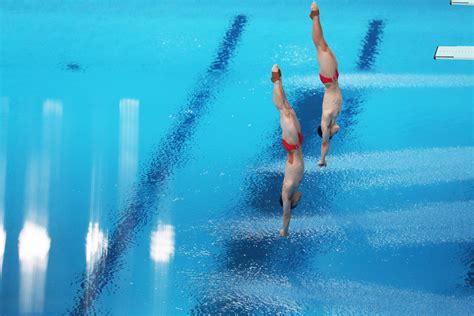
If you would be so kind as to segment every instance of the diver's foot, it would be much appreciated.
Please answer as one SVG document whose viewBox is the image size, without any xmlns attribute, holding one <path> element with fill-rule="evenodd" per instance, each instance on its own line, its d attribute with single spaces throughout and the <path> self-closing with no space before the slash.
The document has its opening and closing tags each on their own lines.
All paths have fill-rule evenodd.
<svg viewBox="0 0 474 316">
<path fill-rule="evenodd" d="M 276 64 L 274 64 L 272 68 L 271 82 L 276 83 L 277 81 L 281 81 L 281 71 L 278 65 Z"/>
<path fill-rule="evenodd" d="M 313 21 L 314 17 L 319 17 L 319 9 L 316 3 L 316 2 L 313 1 L 311 5 L 311 11 L 309 16 Z"/>
<path fill-rule="evenodd" d="M 291 209 L 292 209 L 296 208 L 300 200 L 302 195 L 300 191 L 294 193 L 291 201 Z"/>
<path fill-rule="evenodd" d="M 325 160 L 323 161 L 324 160 L 319 160 L 318 162 L 318 166 L 322 168 L 322 167 L 326 167 L 327 165 L 326 161 Z"/>
<path fill-rule="evenodd" d="M 285 233 L 284 229 L 281 229 L 280 232 L 280 236 L 283 237 L 288 237 L 288 232 L 286 231 Z"/>
</svg>

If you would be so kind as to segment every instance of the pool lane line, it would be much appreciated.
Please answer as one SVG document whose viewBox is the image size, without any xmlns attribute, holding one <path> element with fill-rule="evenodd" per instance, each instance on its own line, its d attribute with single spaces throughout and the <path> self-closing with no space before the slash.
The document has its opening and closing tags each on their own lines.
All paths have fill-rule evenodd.
<svg viewBox="0 0 474 316">
<path fill-rule="evenodd" d="M 282 243 L 269 238 L 258 241 L 246 239 L 238 240 L 229 240 L 224 247 L 224 255 L 219 257 L 221 261 L 220 271 L 224 273 L 228 271 L 240 271 L 258 267 L 263 271 L 272 271 L 279 266 L 284 266 L 281 261 L 288 259 L 279 255 L 277 259 L 265 255 L 280 250 Z M 271 214 L 271 210 L 278 206 L 278 191 L 281 187 L 282 179 L 281 175 L 271 174 L 262 175 L 251 172 L 244 181 L 248 193 L 242 202 L 238 206 L 234 207 L 235 211 L 242 211 L 242 205 L 250 205 L 249 211 L 259 210 L 262 215 Z M 303 144 L 303 152 L 316 137 L 315 127 L 320 123 L 321 107 L 324 92 L 320 89 L 315 89 L 311 91 L 304 90 L 300 91 L 303 96 L 292 103 L 300 120 L 303 134 L 306 140 Z M 379 53 L 379 48 L 382 38 L 385 22 L 377 19 L 369 20 L 368 28 L 362 43 L 361 51 L 355 65 L 358 70 L 371 71 Z M 359 113 L 364 94 L 362 89 L 348 89 L 349 93 L 342 91 L 344 99 L 343 112 L 340 116 L 341 129 L 339 139 L 345 136 L 344 128 L 349 127 Z M 221 312 L 220 308 L 234 298 L 226 296 L 213 298 L 213 304 L 203 303 L 199 298 L 189 313 L 193 314 L 213 314 Z M 296 260 L 291 260 L 293 273 L 297 273 L 308 260 L 308 253 L 303 250 L 309 245 L 300 240 L 291 243 L 291 253 Z M 264 159 L 266 154 L 273 153 L 284 159 L 284 153 L 281 148 L 279 127 L 270 134 L 274 136 L 275 141 L 262 152 L 257 155 L 259 162 Z M 325 194 L 316 187 L 313 193 L 321 199 L 326 199 Z M 248 313 L 256 312 L 253 310 L 244 310 Z"/>
<path fill-rule="evenodd" d="M 379 53 L 379 47 L 382 39 L 385 26 L 385 22 L 383 20 L 376 19 L 369 21 L 369 27 L 365 36 L 364 40 L 364 44 L 361 50 L 357 64 L 357 69 L 367 71 L 372 70 L 375 62 L 376 57 Z"/>
<path fill-rule="evenodd" d="M 247 17 L 241 14 L 234 17 L 231 25 L 220 44 L 217 54 L 191 94 L 188 101 L 181 109 L 177 116 L 177 122 L 163 138 L 151 159 L 149 166 L 142 175 L 137 187 L 136 195 L 128 203 L 128 207 L 122 211 L 114 225 L 107 250 L 107 255 L 102 257 L 97 263 L 90 274 L 83 273 L 78 282 L 80 287 L 73 304 L 73 309 L 66 311 L 72 315 L 83 315 L 95 310 L 93 305 L 104 289 L 114 278 L 117 272 L 121 270 L 125 264 L 123 258 L 128 250 L 134 245 L 138 233 L 148 224 L 155 214 L 152 210 L 159 198 L 168 177 L 172 175 L 175 169 L 181 166 L 185 163 L 184 151 L 191 139 L 201 118 L 207 111 L 210 103 L 226 72 L 247 24 Z"/>
</svg>

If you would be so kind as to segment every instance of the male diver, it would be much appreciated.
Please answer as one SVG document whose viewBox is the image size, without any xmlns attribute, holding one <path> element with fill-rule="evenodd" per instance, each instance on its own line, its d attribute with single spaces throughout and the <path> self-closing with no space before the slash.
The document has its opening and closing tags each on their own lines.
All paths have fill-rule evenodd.
<svg viewBox="0 0 474 316">
<path fill-rule="evenodd" d="M 281 72 L 277 64 L 272 67 L 272 73 L 271 80 L 274 84 L 273 100 L 276 107 L 280 114 L 280 123 L 282 131 L 282 144 L 287 152 L 287 159 L 285 167 L 285 172 L 280 200 L 280 203 L 283 208 L 283 225 L 280 231 L 280 236 L 288 236 L 288 229 L 291 217 L 292 210 L 296 207 L 301 197 L 301 192 L 297 191 L 302 179 L 304 170 L 304 165 L 301 146 L 303 139 L 301 132 L 301 127 L 295 112 L 288 102 L 282 85 Z"/>
<path fill-rule="evenodd" d="M 312 2 L 310 16 L 312 23 L 312 39 L 317 51 L 317 58 L 319 65 L 319 74 L 321 82 L 325 85 L 325 91 L 322 106 L 322 111 L 321 124 L 318 128 L 318 135 L 322 138 L 321 151 L 321 157 L 318 162 L 318 166 L 323 167 L 327 166 L 326 159 L 329 149 L 331 138 L 339 131 L 339 127 L 336 121 L 337 116 L 340 114 L 342 101 L 342 97 L 338 82 L 338 76 L 339 78 L 337 59 L 329 47 L 323 35 L 322 29 L 319 16 L 319 9 L 315 2 Z"/>
</svg>

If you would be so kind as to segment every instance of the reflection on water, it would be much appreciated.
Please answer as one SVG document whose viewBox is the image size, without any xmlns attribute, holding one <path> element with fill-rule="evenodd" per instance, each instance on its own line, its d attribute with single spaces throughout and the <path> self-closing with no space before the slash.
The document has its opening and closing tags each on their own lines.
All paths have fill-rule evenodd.
<svg viewBox="0 0 474 316">
<path fill-rule="evenodd" d="M 27 221 L 20 233 L 19 238 L 19 256 L 21 271 L 20 302 L 20 311 L 23 313 L 38 313 L 43 311 L 44 296 L 45 278 L 48 262 L 48 257 L 51 244 L 51 240 L 45 227 L 32 222 Z"/>
<path fill-rule="evenodd" d="M 167 225 L 159 224 L 156 230 L 152 232 L 151 237 L 150 256 L 152 260 L 156 263 L 168 263 L 174 254 L 175 246 L 175 239 L 174 227 L 171 225 Z"/>
<path fill-rule="evenodd" d="M 5 247 L 6 237 L 6 233 L 3 227 L 3 225 L 0 225 L 0 277 L 2 276 L 3 266 L 3 259 Z"/>
<path fill-rule="evenodd" d="M 8 121 L 8 98 L 0 98 L 0 278 L 2 274 L 4 249 L 5 245 L 6 238 L 6 234 L 3 228 L 4 217 L 5 209 L 5 191 L 7 159 L 7 143 Z"/>
<path fill-rule="evenodd" d="M 37 261 L 39 262 L 38 266 L 46 266 L 49 251 L 50 247 L 51 241 L 47 232 L 46 228 L 43 227 L 32 222 L 26 222 L 24 226 L 19 235 L 19 258 L 22 263 L 29 264 L 33 263 Z"/>
<path fill-rule="evenodd" d="M 47 219 L 47 213 L 49 200 L 50 178 L 52 157 L 58 157 L 59 142 L 61 122 L 63 111 L 63 107 L 60 101 L 47 99 L 43 104 L 43 116 L 42 139 L 40 155 L 33 153 L 28 166 L 27 174 L 26 205 L 27 219 L 38 218 Z"/>
<path fill-rule="evenodd" d="M 38 152 L 33 152 L 29 162 L 26 175 L 25 202 L 26 212 L 24 226 L 19 236 L 19 255 L 21 270 L 20 303 L 20 312 L 25 313 L 39 313 L 43 312 L 45 278 L 48 262 L 48 257 L 51 241 L 47 229 L 51 175 L 51 167 L 54 158 L 58 157 L 61 121 L 63 113 L 62 102 L 48 99 L 43 104 L 42 141 Z"/>
<path fill-rule="evenodd" d="M 49 195 L 49 185 L 50 183 L 49 178 L 50 168 L 49 164 L 42 164 L 41 160 L 36 157 L 32 157 L 27 168 L 27 177 L 25 195 L 25 200 L 27 219 L 32 219 L 36 220 L 41 217 L 46 220 L 45 214 L 47 214 L 48 201 Z"/>
<path fill-rule="evenodd" d="M 93 167 L 91 177 L 91 183 L 89 217 L 89 221 L 88 232 L 86 238 L 86 258 L 87 274 L 89 275 L 93 269 L 94 265 L 99 261 L 101 257 L 107 253 L 108 240 L 107 235 L 100 229 L 101 207 L 101 195 L 100 186 L 101 188 L 100 164 L 95 161 Z"/>
<path fill-rule="evenodd" d="M 102 199 L 103 195 L 101 188 L 103 187 L 103 183 L 102 164 L 100 155 L 97 155 L 94 160 L 91 172 L 90 192 L 89 213 L 89 222 L 85 245 L 86 265 L 86 277 L 85 282 L 87 282 L 88 286 L 94 287 L 97 281 L 93 274 L 93 270 L 101 268 L 105 268 L 104 261 L 107 258 L 109 243 L 108 231 L 103 229 L 102 220 L 102 215 L 103 203 Z"/>
<path fill-rule="evenodd" d="M 87 272 L 89 275 L 95 265 L 103 255 L 106 255 L 108 242 L 107 235 L 99 228 L 99 223 L 95 222 L 96 223 L 90 222 L 89 224 L 88 231 L 86 239 L 86 256 Z"/>
<path fill-rule="evenodd" d="M 89 205 L 90 219 L 92 221 L 97 221 L 100 217 L 101 205 L 102 202 L 101 197 L 101 191 L 100 191 L 102 184 L 102 179 L 100 175 L 101 173 L 101 164 L 98 159 L 94 162 L 91 173 L 90 196 L 90 207 Z"/>
<path fill-rule="evenodd" d="M 151 232 L 150 256 L 155 265 L 154 268 L 155 279 L 153 285 L 153 312 L 158 315 L 166 314 L 168 302 L 168 265 L 175 251 L 175 233 L 173 225 L 158 224 L 157 229 Z"/>
<path fill-rule="evenodd" d="M 139 122 L 139 100 L 133 99 L 122 99 L 119 104 L 120 116 L 119 152 L 119 190 L 120 196 L 125 196 L 125 192 L 134 181 L 137 173 L 138 163 L 138 144 Z"/>
<path fill-rule="evenodd" d="M 43 107 L 43 116 L 45 117 L 49 116 L 62 117 L 63 113 L 63 107 L 62 102 L 58 100 L 48 99 L 44 102 Z"/>
</svg>

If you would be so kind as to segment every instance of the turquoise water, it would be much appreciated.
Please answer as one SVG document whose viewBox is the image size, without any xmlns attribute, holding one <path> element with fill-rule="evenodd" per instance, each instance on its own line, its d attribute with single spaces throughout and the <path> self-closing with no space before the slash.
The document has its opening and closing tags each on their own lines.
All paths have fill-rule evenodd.
<svg viewBox="0 0 474 316">
<path fill-rule="evenodd" d="M 465 61 L 434 61 L 436 45 L 473 45 L 473 8 L 449 6 L 449 1 L 320 1 L 324 35 L 338 58 L 344 102 L 340 120 L 341 132 L 333 141 L 327 169 L 317 169 L 320 141 L 314 130 L 319 122 L 322 87 L 318 80 L 308 16 L 309 1 L 240 1 L 234 4 L 207 1 L 165 2 L 62 1 L 30 2 L 4 1 L 0 2 L 0 314 L 109 314 L 113 315 L 270 313 L 337 314 L 428 314 L 467 315 L 474 311 L 474 114 L 474 63 Z M 288 96 L 300 119 L 305 140 L 303 150 L 307 169 L 302 187 L 303 200 L 294 213 L 288 240 L 277 237 L 282 213 L 277 200 L 283 175 L 284 152 L 280 144 L 278 114 L 273 108 L 270 70 L 274 62 L 281 66 Z"/>
</svg>

